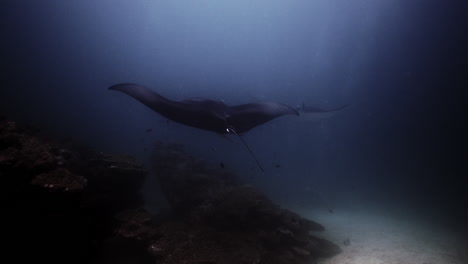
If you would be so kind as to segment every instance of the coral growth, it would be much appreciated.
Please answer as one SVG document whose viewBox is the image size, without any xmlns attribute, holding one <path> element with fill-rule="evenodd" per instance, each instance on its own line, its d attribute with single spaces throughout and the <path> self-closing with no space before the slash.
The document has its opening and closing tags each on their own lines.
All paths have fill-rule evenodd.
<svg viewBox="0 0 468 264">
<path fill-rule="evenodd" d="M 221 264 L 238 263 L 272 263 L 285 264 L 308 263 L 320 257 L 332 256 L 340 251 L 339 247 L 325 240 L 310 235 L 310 231 L 322 231 L 324 227 L 293 212 L 279 207 L 255 187 L 242 185 L 236 182 L 236 176 L 217 166 L 195 158 L 185 153 L 180 147 L 172 145 L 156 144 L 152 161 L 163 191 L 175 212 L 175 218 L 157 225 L 155 235 L 151 240 L 149 251 L 163 264 L 182 263 L 217 263 Z"/>
<path fill-rule="evenodd" d="M 154 216 L 144 210 L 140 190 L 148 171 L 130 156 L 96 153 L 76 144 L 41 138 L 34 133 L 0 116 L 0 175 L 3 182 L 3 193 L 7 206 L 1 211 L 9 231 L 4 237 L 9 243 L 6 251 L 18 262 L 26 261 L 31 254 L 38 261 L 69 263 L 146 263 L 179 264 L 183 263 L 204 264 L 256 263 L 283 264 L 311 263 L 318 258 L 334 255 L 340 251 L 339 247 L 325 240 L 313 236 L 310 232 L 324 230 L 323 226 L 288 210 L 280 208 L 255 187 L 242 185 L 236 181 L 236 175 L 215 165 L 189 155 L 178 145 L 156 144 L 152 157 L 155 173 L 160 183 L 161 189 L 171 208 Z"/>
</svg>

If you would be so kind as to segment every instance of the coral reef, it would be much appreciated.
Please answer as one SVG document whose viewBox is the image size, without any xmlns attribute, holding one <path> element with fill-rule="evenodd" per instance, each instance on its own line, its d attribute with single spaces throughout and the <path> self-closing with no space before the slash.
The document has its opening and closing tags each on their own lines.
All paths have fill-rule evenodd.
<svg viewBox="0 0 468 264">
<path fill-rule="evenodd" d="M 242 263 L 272 263 L 285 264 L 310 263 L 318 258 L 331 256 L 340 252 L 339 247 L 325 240 L 312 236 L 310 231 L 322 231 L 324 227 L 293 212 L 279 207 L 255 187 L 242 185 L 237 182 L 235 175 L 215 165 L 191 156 L 183 151 L 181 147 L 176 145 L 165 145 L 160 143 L 155 146 L 152 157 L 152 163 L 162 189 L 175 213 L 173 217 L 154 226 L 152 236 L 146 238 L 149 243 L 148 251 L 163 264 L 182 263 L 214 263 L 219 264 Z M 142 221 L 135 230 L 148 229 L 149 221 Z"/>
<path fill-rule="evenodd" d="M 37 130 L 20 126 L 0 115 L 0 176 L 3 182 L 3 194 L 6 205 L 2 211 L 7 229 L 5 240 L 9 242 L 6 252 L 18 262 L 26 261 L 31 255 L 38 261 L 69 263 L 145 263 L 178 264 L 182 263 L 205 264 L 255 263 L 283 264 L 312 263 L 320 257 L 332 256 L 340 251 L 339 247 L 323 239 L 312 236 L 311 232 L 324 230 L 323 226 L 278 206 L 255 187 L 242 185 L 236 179 L 236 175 L 228 170 L 185 153 L 180 145 L 156 143 L 152 156 L 153 169 L 170 207 L 153 216 L 143 209 L 144 204 L 139 192 L 148 171 L 131 156 L 96 153 L 75 143 L 45 138 L 37 135 Z"/>
<path fill-rule="evenodd" d="M 22 262 L 34 256 L 35 261 L 41 261 L 67 263 L 86 263 L 96 259 L 106 238 L 114 235 L 114 216 L 120 211 L 141 206 L 140 188 L 147 173 L 145 169 L 130 157 L 81 152 L 52 140 L 45 140 L 42 136 L 36 135 L 36 131 L 18 124 L 3 117 L 0 120 L 0 175 L 2 182 L 2 200 L 6 202 L 2 212 L 5 226 L 7 227 L 4 238 L 8 243 L 5 252 L 18 262 Z"/>
</svg>

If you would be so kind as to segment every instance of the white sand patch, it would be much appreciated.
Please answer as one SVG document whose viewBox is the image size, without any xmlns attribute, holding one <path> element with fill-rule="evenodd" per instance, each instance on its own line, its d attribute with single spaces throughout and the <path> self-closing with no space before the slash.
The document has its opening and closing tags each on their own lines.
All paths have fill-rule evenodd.
<svg viewBox="0 0 468 264">
<path fill-rule="evenodd" d="M 333 213 L 319 213 L 308 210 L 296 210 L 297 212 L 324 225 L 327 230 L 320 235 L 342 247 L 343 252 L 332 258 L 322 260 L 319 264 L 467 264 L 468 243 L 457 237 L 455 232 L 428 222 L 402 214 L 379 213 L 375 211 L 351 210 L 347 211 L 337 210 Z M 342 243 L 346 239 L 350 239 L 350 245 L 346 246 Z"/>
</svg>

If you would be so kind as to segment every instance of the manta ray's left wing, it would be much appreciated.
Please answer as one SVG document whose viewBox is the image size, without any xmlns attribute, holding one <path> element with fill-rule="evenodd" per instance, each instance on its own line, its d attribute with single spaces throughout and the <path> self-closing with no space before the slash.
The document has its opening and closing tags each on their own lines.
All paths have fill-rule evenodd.
<svg viewBox="0 0 468 264">
<path fill-rule="evenodd" d="M 299 115 L 298 111 L 291 107 L 287 105 L 279 103 L 273 102 L 262 102 L 258 103 L 252 103 L 228 107 L 228 114 L 226 118 L 228 125 L 232 127 L 237 133 L 243 133 L 248 131 L 255 127 L 271 120 L 278 117 L 285 115 Z"/>
</svg>

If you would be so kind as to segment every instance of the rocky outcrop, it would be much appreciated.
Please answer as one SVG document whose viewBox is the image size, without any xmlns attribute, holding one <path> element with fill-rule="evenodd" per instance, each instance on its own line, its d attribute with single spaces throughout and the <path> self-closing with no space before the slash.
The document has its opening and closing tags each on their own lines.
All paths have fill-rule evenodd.
<svg viewBox="0 0 468 264">
<path fill-rule="evenodd" d="M 320 257 L 332 256 L 340 251 L 339 247 L 328 241 L 312 236 L 309 232 L 325 230 L 323 226 L 288 210 L 280 208 L 255 187 L 237 184 L 235 175 L 219 167 L 185 153 L 180 146 L 157 144 L 153 153 L 152 161 L 163 192 L 166 196 L 175 214 L 173 217 L 154 225 L 145 217 L 137 217 L 140 221 L 132 221 L 133 228 L 128 228 L 129 220 L 121 219 L 125 237 L 138 237 L 138 241 L 148 241 L 147 251 L 161 263 L 167 264 L 178 263 L 214 263 L 219 264 L 242 263 L 268 263 L 287 264 L 310 263 Z M 128 230 L 135 230 L 132 235 L 128 235 Z"/>
<path fill-rule="evenodd" d="M 6 206 L 2 208 L 2 218 L 6 220 L 6 233 L 3 238 L 8 246 L 4 251 L 18 262 L 26 262 L 32 255 L 37 262 L 58 263 L 92 263 L 229 264 L 233 263 L 288 264 L 313 263 L 317 258 L 334 255 L 340 251 L 339 247 L 325 240 L 312 236 L 311 232 L 322 231 L 324 227 L 291 211 L 281 208 L 255 187 L 240 184 L 233 173 L 223 168 L 185 153 L 181 146 L 157 143 L 152 158 L 155 173 L 159 181 L 161 189 L 171 208 L 154 216 L 144 210 L 140 190 L 147 173 L 146 169 L 130 156 L 96 153 L 78 145 L 39 137 L 34 129 L 24 128 L 0 115 L 0 179 L 2 183 L 2 193 Z"/>
<path fill-rule="evenodd" d="M 11 255 L 15 261 L 22 262 L 33 256 L 36 262 L 85 263 L 93 261 L 100 253 L 106 239 L 114 236 L 114 217 L 118 212 L 141 206 L 140 188 L 146 175 L 146 170 L 133 159 L 125 156 L 83 153 L 52 140 L 47 140 L 36 134 L 36 130 L 21 126 L 3 117 L 0 120 L 0 179 L 2 183 L 2 201 L 7 201 L 2 209 L 2 217 L 5 221 L 6 231 L 2 236 L 8 243 L 4 252 Z"/>
</svg>

